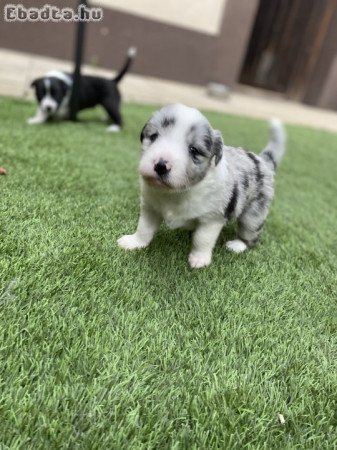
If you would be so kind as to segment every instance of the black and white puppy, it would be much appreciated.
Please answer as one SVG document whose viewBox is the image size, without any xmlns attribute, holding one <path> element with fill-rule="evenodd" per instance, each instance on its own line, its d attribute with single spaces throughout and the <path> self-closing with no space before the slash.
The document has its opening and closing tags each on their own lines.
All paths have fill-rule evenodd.
<svg viewBox="0 0 337 450">
<path fill-rule="evenodd" d="M 111 124 L 106 130 L 114 132 L 119 131 L 122 125 L 122 120 L 120 112 L 120 106 L 121 96 L 118 89 L 118 84 L 121 80 L 128 70 L 136 54 L 136 49 L 132 46 L 127 53 L 127 58 L 122 68 L 118 74 L 114 79 L 107 79 L 102 77 L 92 76 L 81 76 L 79 99 L 79 111 L 85 109 L 94 107 L 101 104 L 108 114 Z M 35 88 L 36 97 L 39 105 L 36 115 L 28 120 L 29 125 L 40 124 L 53 119 L 67 119 L 69 115 L 69 103 L 72 89 L 73 79 L 71 74 L 66 73 L 54 70 L 47 73 L 44 77 L 36 79 L 31 83 L 31 87 Z"/>
<path fill-rule="evenodd" d="M 275 172 L 285 150 L 286 133 L 281 122 L 276 119 L 271 120 L 270 138 L 266 148 L 258 155 L 236 148 L 224 145 L 220 132 L 213 129 L 207 120 L 198 110 L 181 105 L 169 105 L 154 113 L 141 132 L 142 150 L 139 167 L 141 178 L 141 211 L 136 233 L 122 237 L 117 241 L 121 247 L 131 250 L 148 246 L 163 220 L 171 229 L 183 227 L 194 230 L 192 248 L 188 258 L 191 268 L 205 267 L 211 263 L 213 248 L 223 227 L 231 220 L 238 220 L 238 229 L 237 238 L 226 243 L 227 250 L 239 253 L 255 245 L 259 240 L 269 209 L 274 192 L 274 180 Z"/>
</svg>

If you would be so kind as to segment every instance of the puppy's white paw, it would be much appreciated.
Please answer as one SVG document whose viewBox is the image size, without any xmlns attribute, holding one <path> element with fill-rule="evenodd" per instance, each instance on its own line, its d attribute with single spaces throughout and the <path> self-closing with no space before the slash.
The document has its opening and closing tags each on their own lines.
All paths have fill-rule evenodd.
<svg viewBox="0 0 337 450">
<path fill-rule="evenodd" d="M 212 256 L 210 253 L 194 252 L 191 252 L 189 255 L 189 263 L 191 268 L 200 268 L 208 266 L 211 262 Z"/>
<path fill-rule="evenodd" d="M 32 117 L 27 120 L 27 124 L 32 125 L 39 124 L 43 123 L 43 119 L 42 121 L 41 118 L 37 117 Z"/>
<path fill-rule="evenodd" d="M 111 124 L 113 125 L 108 126 L 106 130 L 108 132 L 119 132 L 121 129 L 121 127 L 115 124 Z"/>
<path fill-rule="evenodd" d="M 132 234 L 134 235 L 125 235 L 120 238 L 119 238 L 117 242 L 120 247 L 125 249 L 127 250 L 131 250 L 143 248 L 147 246 L 149 244 L 137 238 L 136 234 Z"/>
<path fill-rule="evenodd" d="M 234 239 L 236 240 L 228 241 L 226 243 L 226 248 L 231 251 L 236 253 L 240 253 L 246 250 L 247 248 L 247 246 L 242 240 L 238 239 Z"/>
</svg>

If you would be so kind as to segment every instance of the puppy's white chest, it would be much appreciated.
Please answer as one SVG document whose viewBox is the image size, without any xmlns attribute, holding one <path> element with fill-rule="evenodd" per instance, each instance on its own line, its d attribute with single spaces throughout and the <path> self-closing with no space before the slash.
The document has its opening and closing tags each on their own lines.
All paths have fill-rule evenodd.
<svg viewBox="0 0 337 450">
<path fill-rule="evenodd" d="M 167 225 L 170 229 L 184 228 L 189 229 L 194 229 L 195 225 L 196 216 L 198 216 L 197 212 L 194 210 L 191 211 L 188 205 L 184 204 L 179 205 L 169 206 L 164 207 L 161 212 L 164 220 Z"/>
<path fill-rule="evenodd" d="M 170 225 L 173 225 L 175 221 L 175 215 L 173 210 L 172 209 L 168 209 L 165 211 L 163 211 L 163 216 L 166 223 L 170 228 L 174 228 L 174 225 L 173 227 Z"/>
<path fill-rule="evenodd" d="M 185 227 L 189 221 L 184 215 L 178 214 L 177 215 L 177 211 L 173 211 L 172 209 L 167 209 L 169 210 L 163 211 L 163 213 L 164 221 L 170 229 L 174 229 L 178 228 Z"/>
<path fill-rule="evenodd" d="M 66 94 L 66 95 L 62 101 L 60 106 L 55 115 L 57 118 L 62 120 L 67 118 L 69 114 L 69 106 L 70 96 L 70 92 Z"/>
<path fill-rule="evenodd" d="M 193 192 L 188 192 L 173 194 L 162 194 L 145 191 L 145 196 L 149 205 L 162 216 L 163 219 L 167 226 L 172 229 L 180 228 L 191 229 L 195 228 L 196 222 L 202 217 L 214 212 L 214 205 L 209 196 L 207 190 L 198 192 L 194 188 Z"/>
<path fill-rule="evenodd" d="M 68 105 L 64 106 L 61 106 L 58 110 L 55 115 L 56 118 L 62 120 L 62 119 L 66 119 L 68 117 L 69 111 Z"/>
</svg>

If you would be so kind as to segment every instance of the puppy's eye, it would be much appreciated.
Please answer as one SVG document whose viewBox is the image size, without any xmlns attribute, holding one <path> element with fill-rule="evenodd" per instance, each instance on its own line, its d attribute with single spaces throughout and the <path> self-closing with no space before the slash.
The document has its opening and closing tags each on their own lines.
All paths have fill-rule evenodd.
<svg viewBox="0 0 337 450">
<path fill-rule="evenodd" d="M 158 137 L 158 133 L 154 133 L 150 135 L 149 138 L 152 144 Z"/>
<path fill-rule="evenodd" d="M 201 156 L 203 155 L 202 152 L 201 152 L 195 147 L 191 145 L 189 147 L 189 151 L 193 158 L 194 157 Z"/>
</svg>

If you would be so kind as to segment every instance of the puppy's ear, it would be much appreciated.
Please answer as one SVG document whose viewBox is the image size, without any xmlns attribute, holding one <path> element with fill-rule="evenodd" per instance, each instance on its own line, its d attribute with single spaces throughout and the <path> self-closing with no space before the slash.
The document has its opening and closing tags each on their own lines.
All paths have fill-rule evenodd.
<svg viewBox="0 0 337 450">
<path fill-rule="evenodd" d="M 217 130 L 213 130 L 213 154 L 215 158 L 215 165 L 217 165 L 220 161 L 222 157 L 223 149 L 223 145 L 224 145 L 221 133 Z"/>
<path fill-rule="evenodd" d="M 60 80 L 61 87 L 62 91 L 62 95 L 66 95 L 66 92 L 67 94 L 69 88 L 67 84 L 64 81 Z"/>
<path fill-rule="evenodd" d="M 33 80 L 30 85 L 31 88 L 36 88 L 37 84 L 42 80 L 42 78 L 38 78 L 34 80 Z"/>
<path fill-rule="evenodd" d="M 148 121 L 143 127 L 140 134 L 140 141 L 142 142 L 145 136 L 145 130 L 148 124 Z"/>
</svg>

